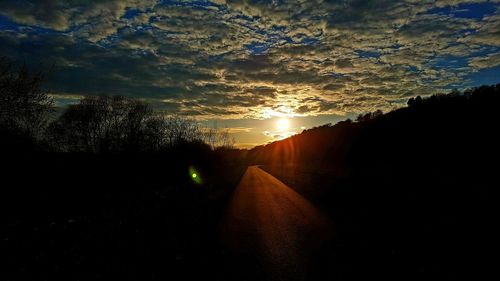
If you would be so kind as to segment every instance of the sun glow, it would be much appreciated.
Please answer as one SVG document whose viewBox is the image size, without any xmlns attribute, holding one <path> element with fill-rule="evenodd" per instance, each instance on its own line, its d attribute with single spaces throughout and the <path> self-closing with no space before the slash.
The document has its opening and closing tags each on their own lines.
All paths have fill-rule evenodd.
<svg viewBox="0 0 500 281">
<path fill-rule="evenodd" d="M 290 120 L 287 118 L 281 118 L 276 121 L 276 125 L 279 132 L 284 132 L 289 130 L 290 126 Z"/>
</svg>

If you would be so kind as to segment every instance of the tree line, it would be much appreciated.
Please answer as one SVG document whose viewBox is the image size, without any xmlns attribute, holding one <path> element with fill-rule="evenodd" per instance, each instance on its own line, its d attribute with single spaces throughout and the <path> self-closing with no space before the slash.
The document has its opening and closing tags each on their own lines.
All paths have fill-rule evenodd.
<svg viewBox="0 0 500 281">
<path fill-rule="evenodd" d="M 230 137 L 227 129 L 209 128 L 202 127 L 195 119 L 180 115 L 168 115 L 163 112 L 153 110 L 150 104 L 142 101 L 126 98 L 122 96 L 86 96 L 76 104 L 70 105 L 61 113 L 56 111 L 53 97 L 42 86 L 44 79 L 44 73 L 40 71 L 31 71 L 25 64 L 17 66 L 5 59 L 0 59 L 0 129 L 3 136 L 10 136 L 15 143 L 18 138 L 23 138 L 52 151 L 101 153 L 116 152 L 152 152 L 165 150 L 183 143 L 200 143 L 208 145 L 213 149 L 234 147 L 234 140 Z"/>
</svg>

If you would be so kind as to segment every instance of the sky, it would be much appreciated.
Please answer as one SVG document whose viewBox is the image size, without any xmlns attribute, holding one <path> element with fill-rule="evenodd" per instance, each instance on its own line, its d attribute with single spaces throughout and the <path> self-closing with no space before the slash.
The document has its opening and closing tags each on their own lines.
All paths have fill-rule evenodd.
<svg viewBox="0 0 500 281">
<path fill-rule="evenodd" d="M 45 85 L 60 107 L 74 103 L 86 95 L 119 95 L 141 99 L 170 114 L 183 114 L 197 119 L 205 125 L 228 129 L 239 147 L 249 147 L 279 139 L 313 126 L 336 122 L 378 109 L 386 112 L 405 105 L 408 98 L 418 95 L 427 95 L 500 82 L 500 1 L 352 0 L 221 0 L 199 1 L 139 0 L 0 0 L 0 55 L 36 67 L 51 68 Z M 289 118 L 291 127 L 284 130 L 276 127 L 276 119 Z"/>
</svg>

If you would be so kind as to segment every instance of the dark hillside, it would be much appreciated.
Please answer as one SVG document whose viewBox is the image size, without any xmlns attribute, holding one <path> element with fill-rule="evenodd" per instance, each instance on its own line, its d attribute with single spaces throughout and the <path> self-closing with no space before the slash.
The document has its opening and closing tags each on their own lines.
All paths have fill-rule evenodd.
<svg viewBox="0 0 500 281">
<path fill-rule="evenodd" d="M 500 85 L 488 87 L 484 86 L 464 93 L 454 93 L 410 100 L 409 106 L 386 114 L 370 114 L 360 117 L 358 122 L 346 122 L 333 126 L 325 126 L 309 130 L 297 136 L 253 150 L 253 162 L 264 164 L 269 171 L 284 180 L 317 203 L 334 218 L 337 225 L 337 239 L 333 251 L 335 257 L 326 258 L 329 262 L 330 274 L 343 280 L 383 277 L 387 279 L 421 280 L 426 279 L 452 280 L 463 278 L 467 273 L 476 275 L 486 274 L 491 265 L 487 255 L 493 242 L 491 221 L 496 221 L 492 211 L 495 203 L 494 190 L 498 185 L 497 175 L 500 137 L 498 133 L 499 116 L 496 109 L 500 101 Z M 293 147 L 296 157 L 288 157 L 287 147 Z"/>
</svg>

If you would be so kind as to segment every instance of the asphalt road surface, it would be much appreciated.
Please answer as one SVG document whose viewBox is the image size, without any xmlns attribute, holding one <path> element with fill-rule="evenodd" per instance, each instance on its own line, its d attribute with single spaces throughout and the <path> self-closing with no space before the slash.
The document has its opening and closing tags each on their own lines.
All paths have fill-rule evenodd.
<svg viewBox="0 0 500 281">
<path fill-rule="evenodd" d="M 334 232 L 332 223 L 306 199 L 274 177 L 256 166 L 250 166 L 247 170 L 233 195 L 222 226 L 222 238 L 230 250 L 252 255 L 258 258 L 270 280 L 306 280 L 313 254 L 324 242 L 332 237 Z"/>
</svg>

